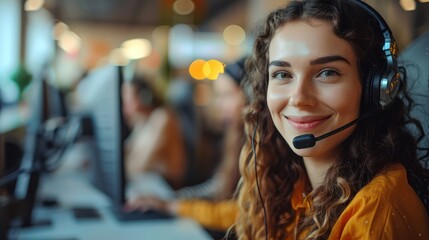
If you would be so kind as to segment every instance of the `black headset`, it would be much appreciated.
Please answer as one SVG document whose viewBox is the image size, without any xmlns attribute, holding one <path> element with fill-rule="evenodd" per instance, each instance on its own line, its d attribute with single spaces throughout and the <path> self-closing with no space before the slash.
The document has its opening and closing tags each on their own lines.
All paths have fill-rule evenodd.
<svg viewBox="0 0 429 240">
<path fill-rule="evenodd" d="M 390 29 L 385 21 L 378 12 L 366 3 L 360 0 L 355 1 L 355 3 L 360 6 L 373 16 L 379 24 L 384 40 L 382 50 L 385 58 L 383 66 L 370 71 L 367 79 L 366 80 L 363 95 L 364 107 L 365 109 L 372 108 L 380 108 L 382 109 L 388 105 L 397 97 L 401 81 L 398 71 L 397 57 L 398 51 L 397 43 L 393 37 Z"/>
</svg>

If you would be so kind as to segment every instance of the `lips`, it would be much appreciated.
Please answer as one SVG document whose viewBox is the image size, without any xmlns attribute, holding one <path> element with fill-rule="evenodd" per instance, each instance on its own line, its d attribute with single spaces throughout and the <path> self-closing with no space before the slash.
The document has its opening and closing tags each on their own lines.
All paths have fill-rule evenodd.
<svg viewBox="0 0 429 240">
<path fill-rule="evenodd" d="M 296 129 L 300 131 L 307 131 L 311 130 L 315 128 L 331 117 L 329 116 L 285 116 L 289 123 Z"/>
</svg>

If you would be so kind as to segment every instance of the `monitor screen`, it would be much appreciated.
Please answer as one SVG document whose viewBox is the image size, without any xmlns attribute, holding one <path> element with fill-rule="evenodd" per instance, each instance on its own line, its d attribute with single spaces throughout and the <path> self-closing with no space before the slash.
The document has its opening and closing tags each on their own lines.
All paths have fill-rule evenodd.
<svg viewBox="0 0 429 240">
<path fill-rule="evenodd" d="M 50 106 L 50 102 L 54 101 L 58 101 L 57 96 L 60 96 L 59 90 L 55 87 L 47 82 L 47 79 L 43 77 L 33 79 L 30 88 L 30 95 L 28 101 L 28 106 L 29 116 L 26 122 L 26 131 L 23 148 L 24 152 L 20 165 L 20 172 L 17 178 L 14 193 L 15 198 L 24 202 L 23 207 L 21 210 L 20 225 L 24 226 L 28 226 L 32 225 L 32 212 L 35 204 L 40 175 L 46 160 L 46 153 L 49 150 L 45 140 L 45 124 L 53 116 L 59 116 L 65 112 L 64 105 L 55 107 L 55 109 Z"/>
<path fill-rule="evenodd" d="M 106 65 L 93 70 L 86 75 L 79 85 L 78 90 L 78 97 L 83 109 L 84 114 L 90 119 L 91 125 L 92 142 L 94 146 L 94 159 L 90 163 L 90 175 L 92 183 L 108 196 L 112 201 L 113 207 L 122 207 L 125 200 L 125 195 L 124 191 L 125 183 L 123 164 L 124 156 L 124 140 L 126 134 L 122 111 L 121 87 L 123 80 L 123 67 L 112 65 Z"/>
<path fill-rule="evenodd" d="M 79 86 L 78 92 L 82 93 L 78 97 L 83 106 L 83 112 L 90 121 L 89 140 L 90 148 L 94 149 L 93 158 L 89 165 L 90 171 L 90 176 L 92 183 L 109 197 L 111 201 L 113 213 L 118 220 L 123 221 L 160 218 L 169 218 L 172 216 L 154 211 L 149 211 L 142 213 L 137 211 L 129 212 L 123 210 L 127 195 L 131 194 L 134 188 L 136 192 L 149 192 L 158 194 L 161 196 L 169 197 L 171 193 L 168 188 L 155 178 L 147 177 L 151 174 L 144 174 L 144 184 L 127 184 L 124 167 L 125 163 L 125 140 L 129 131 L 125 123 L 122 108 L 122 103 L 121 88 L 128 69 L 127 67 L 116 66 L 112 65 L 107 65 L 96 69 L 88 73 Z"/>
</svg>

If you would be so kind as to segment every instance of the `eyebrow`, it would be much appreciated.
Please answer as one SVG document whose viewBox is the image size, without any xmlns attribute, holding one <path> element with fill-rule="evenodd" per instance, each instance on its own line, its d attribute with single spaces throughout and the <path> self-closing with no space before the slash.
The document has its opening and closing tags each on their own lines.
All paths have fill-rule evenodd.
<svg viewBox="0 0 429 240">
<path fill-rule="evenodd" d="M 291 67 L 291 64 L 289 62 L 278 60 L 273 60 L 275 61 L 271 61 L 269 64 L 269 66 L 287 67 Z"/>
<path fill-rule="evenodd" d="M 315 59 L 310 61 L 310 65 L 324 64 L 337 61 L 342 61 L 348 64 L 349 65 L 351 65 L 349 61 L 345 58 L 341 56 L 337 55 L 332 55 L 334 56 L 327 56 Z M 291 67 L 291 65 L 289 62 L 278 60 L 274 60 L 269 63 L 269 66 L 287 67 Z"/>
<path fill-rule="evenodd" d="M 332 55 L 334 56 L 327 56 L 315 59 L 311 61 L 310 62 L 311 65 L 322 64 L 323 64 L 336 61 L 341 61 L 346 62 L 349 66 L 350 64 L 350 62 L 345 58 L 341 56 L 337 55 Z"/>
</svg>

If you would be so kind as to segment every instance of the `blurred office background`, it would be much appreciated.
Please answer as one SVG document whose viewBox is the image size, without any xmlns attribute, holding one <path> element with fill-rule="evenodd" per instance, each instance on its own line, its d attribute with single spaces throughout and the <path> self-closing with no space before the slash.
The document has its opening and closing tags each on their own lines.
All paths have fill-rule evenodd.
<svg viewBox="0 0 429 240">
<path fill-rule="evenodd" d="M 269 11 L 285 4 L 288 1 L 262 0 L 162 0 L 158 1 L 146 0 L 0 0 L 0 105 L 4 110 L 11 106 L 18 106 L 26 97 L 26 88 L 33 77 L 48 74 L 51 82 L 66 93 L 68 103 L 73 104 L 73 94 L 68 95 L 83 76 L 93 69 L 106 63 L 125 65 L 132 63 L 136 66 L 136 71 L 156 77 L 155 85 L 162 91 L 166 92 L 169 85 L 177 79 L 185 78 L 195 86 L 194 104 L 202 109 L 210 103 L 210 79 L 193 80 L 188 71 L 190 64 L 197 59 L 215 59 L 225 63 L 230 62 L 250 52 L 252 47 L 254 29 Z M 403 49 L 414 40 L 429 30 L 429 0 L 368 0 L 367 2 L 380 12 L 392 28 L 400 49 Z M 0 122 L 16 122 L 2 110 Z M 13 114 L 19 114 L 25 118 L 25 113 L 13 111 Z"/>
<path fill-rule="evenodd" d="M 12 80 L 24 66 L 31 75 L 37 75 L 48 64 L 53 66 L 55 81 L 62 89 L 70 88 L 84 73 L 98 65 L 107 62 L 126 64 L 130 58 L 137 59 L 140 65 L 139 70 L 151 73 L 160 73 L 168 79 L 175 70 L 187 69 L 194 59 L 217 59 L 223 62 L 231 61 L 250 51 L 252 43 L 252 31 L 257 24 L 268 12 L 277 7 L 282 5 L 287 1 L 237 0 L 162 0 L 158 1 L 140 0 L 0 0 L 0 50 L 2 57 L 0 64 L 0 82 L 3 102 L 10 103 L 17 101 L 19 91 Z M 395 34 L 400 48 L 403 49 L 413 40 L 429 29 L 429 4 L 427 0 L 368 0 L 367 2 L 383 15 Z M 134 49 L 127 55 L 123 48 L 126 41 L 136 39 Z"/>
<path fill-rule="evenodd" d="M 188 131 L 198 134 L 197 151 L 193 164 L 192 183 L 199 183 L 210 177 L 219 162 L 222 137 L 222 126 L 216 123 L 217 113 L 213 109 L 213 80 L 206 77 L 195 79 L 189 71 L 190 67 L 195 60 L 216 60 L 224 64 L 230 63 L 251 52 L 255 30 L 263 18 L 272 10 L 285 4 L 289 0 L 79 0 L 0 0 L 0 176 L 5 169 L 17 168 L 25 153 L 24 149 L 26 130 L 33 104 L 29 93 L 33 81 L 42 78 L 61 91 L 67 112 L 72 113 L 78 109 L 80 100 L 76 93 L 77 85 L 95 68 L 109 64 L 125 66 L 137 75 L 144 75 L 153 80 L 152 84 L 168 101 L 183 100 L 183 94 L 189 94 L 197 115 L 197 123 L 186 125 Z M 381 13 L 393 31 L 400 50 L 406 49 L 413 41 L 429 32 L 429 0 L 367 0 L 368 3 Z M 64 156 L 73 167 L 86 164 L 78 161 L 74 162 L 75 153 Z M 192 91 L 188 92 L 182 88 L 184 82 L 192 86 Z M 429 57 L 429 45 L 425 44 L 424 55 Z M 40 133 L 35 133 L 34 139 L 39 140 Z M 50 124 L 40 123 L 44 127 L 49 128 Z M 0 187 L 0 197 L 4 190 Z M 427 85 L 422 86 L 422 92 Z"/>
</svg>

